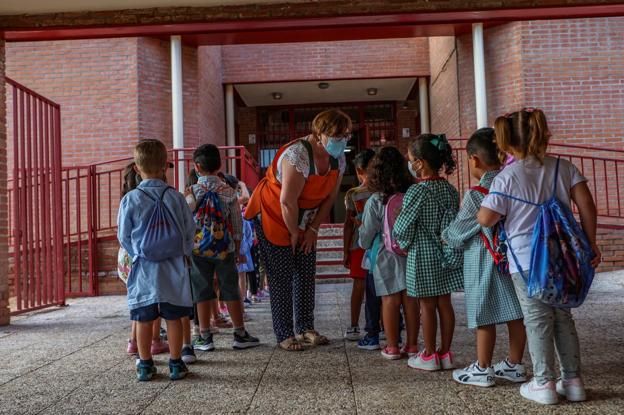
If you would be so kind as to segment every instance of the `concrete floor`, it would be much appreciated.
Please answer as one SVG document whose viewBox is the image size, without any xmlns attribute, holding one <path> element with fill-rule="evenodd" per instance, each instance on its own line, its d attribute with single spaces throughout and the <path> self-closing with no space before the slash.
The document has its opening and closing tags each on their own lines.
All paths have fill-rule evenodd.
<svg viewBox="0 0 624 415">
<path fill-rule="evenodd" d="M 230 348 L 231 334 L 216 335 L 217 351 L 199 353 L 200 361 L 190 367 L 192 374 L 185 380 L 173 382 L 161 374 L 153 382 L 137 383 L 134 372 L 134 359 L 125 355 L 125 347 L 129 329 L 124 297 L 105 297 L 71 300 L 69 307 L 15 318 L 11 326 L 0 328 L 0 414 L 49 414 L 220 413 L 296 414 L 313 413 L 349 414 L 406 413 L 567 413 L 624 413 L 624 272 L 597 276 L 588 302 L 575 312 L 582 344 L 585 376 L 590 402 L 578 404 L 561 403 L 553 407 L 538 406 L 520 397 L 517 385 L 502 383 L 489 390 L 454 384 L 449 372 L 423 373 L 408 368 L 405 361 L 385 362 L 377 352 L 358 351 L 354 343 L 342 341 L 342 334 L 348 323 L 349 284 L 320 284 L 317 290 L 317 329 L 331 337 L 331 345 L 298 353 L 290 353 L 276 349 L 270 326 L 268 303 L 257 304 L 249 311 L 254 320 L 247 327 L 265 343 L 260 348 L 237 352 Z M 457 315 L 457 327 L 454 347 L 459 364 L 469 363 L 474 357 L 474 335 L 466 329 L 463 311 L 463 294 L 454 297 Z M 502 329 L 496 359 L 504 358 L 506 335 Z M 166 357 L 161 355 L 156 358 L 160 371 L 166 373 Z"/>
</svg>

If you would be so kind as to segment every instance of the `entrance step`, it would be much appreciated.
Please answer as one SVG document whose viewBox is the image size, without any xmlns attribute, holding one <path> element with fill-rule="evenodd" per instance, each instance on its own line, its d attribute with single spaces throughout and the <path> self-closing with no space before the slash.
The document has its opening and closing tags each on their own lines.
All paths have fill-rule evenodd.
<svg viewBox="0 0 624 415">
<path fill-rule="evenodd" d="M 348 282 L 349 270 L 343 267 L 343 235 L 344 229 L 342 224 L 322 224 L 319 230 L 319 236 L 317 244 L 317 257 L 316 276 L 317 280 L 325 282 L 329 281 L 336 282 Z"/>
</svg>

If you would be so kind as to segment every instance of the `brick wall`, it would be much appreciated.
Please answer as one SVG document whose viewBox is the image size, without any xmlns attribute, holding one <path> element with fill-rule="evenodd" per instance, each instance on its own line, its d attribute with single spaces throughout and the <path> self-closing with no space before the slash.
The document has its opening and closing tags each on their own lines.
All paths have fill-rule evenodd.
<svg viewBox="0 0 624 415">
<path fill-rule="evenodd" d="M 455 37 L 433 37 L 429 39 L 430 61 L 430 69 L 431 75 L 429 84 L 430 86 L 429 96 L 430 102 L 430 123 L 431 131 L 435 133 L 444 133 L 451 137 L 456 137 L 460 135 L 458 96 L 458 89 L 457 56 L 455 44 Z"/>
<path fill-rule="evenodd" d="M 8 270 L 8 248 L 7 244 L 8 228 L 7 184 L 6 122 L 5 99 L 5 44 L 4 40 L 0 39 L 0 325 L 4 325 L 8 324 L 10 319 L 9 314 L 8 301 L 9 297 Z"/>
<path fill-rule="evenodd" d="M 425 76 L 429 74 L 429 44 L 426 38 L 412 38 L 409 39 L 326 42 L 316 42 L 287 44 L 235 45 L 223 46 L 223 79 L 225 83 L 259 82 L 294 80 L 310 80 L 410 76 Z"/>
<path fill-rule="evenodd" d="M 170 42 L 151 38 L 138 38 L 137 62 L 138 78 L 138 93 L 139 137 L 144 138 L 156 138 L 165 142 L 168 147 L 172 146 L 171 78 L 170 51 Z M 193 47 L 183 47 L 182 59 L 184 129 L 185 146 L 194 147 L 199 144 L 199 118 L 198 62 L 197 49 Z"/>
<path fill-rule="evenodd" d="M 224 100 L 224 93 L 222 83 L 222 63 L 221 46 L 203 46 L 198 48 L 198 79 L 199 101 L 199 138 L 201 143 L 209 142 L 218 145 L 225 145 L 226 141 L 225 127 Z"/>
<path fill-rule="evenodd" d="M 67 41 L 7 44 L 7 75 L 26 86 L 55 101 L 61 105 L 63 146 L 63 165 L 69 165 L 93 162 L 102 160 L 102 148 L 106 149 L 106 158 L 116 158 L 126 156 L 139 136 L 137 100 L 137 39 L 106 39 L 94 40 Z"/>
</svg>

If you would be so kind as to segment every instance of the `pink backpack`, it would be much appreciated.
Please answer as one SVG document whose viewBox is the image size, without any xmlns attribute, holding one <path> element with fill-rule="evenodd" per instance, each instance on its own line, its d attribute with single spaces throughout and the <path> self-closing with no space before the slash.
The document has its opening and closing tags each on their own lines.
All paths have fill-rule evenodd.
<svg viewBox="0 0 624 415">
<path fill-rule="evenodd" d="M 385 249 L 398 255 L 407 256 L 407 252 L 401 249 L 399 245 L 393 236 L 392 231 L 397 218 L 401 211 L 404 195 L 403 193 L 397 193 L 389 198 L 385 207 L 383 227 L 383 233 L 382 237 Z"/>
</svg>

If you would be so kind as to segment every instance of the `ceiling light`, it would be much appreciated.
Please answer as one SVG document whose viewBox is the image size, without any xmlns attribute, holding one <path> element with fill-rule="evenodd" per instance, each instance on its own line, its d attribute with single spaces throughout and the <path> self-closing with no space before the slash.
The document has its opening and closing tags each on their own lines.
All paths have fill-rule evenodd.
<svg viewBox="0 0 624 415">
<path fill-rule="evenodd" d="M 278 100 L 282 99 L 282 93 L 278 92 L 273 92 L 272 95 L 273 99 Z"/>
<path fill-rule="evenodd" d="M 318 84 L 318 88 L 321 89 L 328 89 L 330 85 L 329 83 L 325 82 L 321 82 Z"/>
<path fill-rule="evenodd" d="M 378 90 L 376 89 L 378 88 L 368 88 L 367 90 L 367 94 L 371 96 L 377 95 Z"/>
</svg>

